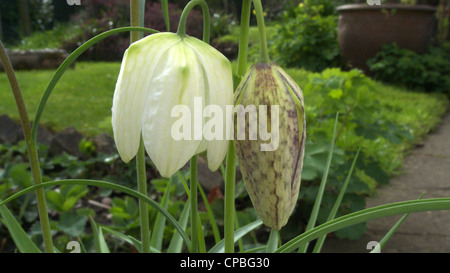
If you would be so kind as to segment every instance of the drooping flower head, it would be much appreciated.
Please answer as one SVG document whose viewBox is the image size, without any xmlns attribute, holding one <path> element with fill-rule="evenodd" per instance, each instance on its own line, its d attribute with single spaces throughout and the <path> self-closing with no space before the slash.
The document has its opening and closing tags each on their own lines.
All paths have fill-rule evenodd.
<svg viewBox="0 0 450 273">
<path fill-rule="evenodd" d="M 237 113 L 238 117 L 235 121 L 237 127 L 234 144 L 239 164 L 249 195 L 257 213 L 266 226 L 278 230 L 286 224 L 295 207 L 299 193 L 306 135 L 305 115 L 302 91 L 291 77 L 280 67 L 273 63 L 257 63 L 250 68 L 238 87 L 235 94 L 235 106 L 242 106 Z M 251 105 L 258 109 L 254 119 L 249 111 L 248 123 L 240 123 L 238 118 L 244 116 Z M 259 135 L 251 132 L 252 124 L 259 124 Z M 248 137 L 239 140 L 239 133 L 248 131 Z M 264 137 L 270 131 L 271 138 L 269 142 Z"/>
<path fill-rule="evenodd" d="M 141 133 L 146 151 L 162 176 L 169 177 L 186 164 L 192 156 L 203 151 L 207 150 L 208 165 L 211 170 L 217 170 L 226 155 L 228 142 L 225 137 L 215 140 L 207 140 L 202 137 L 201 126 L 196 125 L 205 123 L 205 118 L 196 116 L 194 111 L 200 111 L 194 107 L 195 98 L 201 98 L 202 106 L 217 105 L 223 108 L 225 113 L 225 106 L 233 102 L 233 86 L 231 70 L 231 66 L 227 58 L 211 46 L 193 37 L 186 36 L 182 37 L 176 34 L 167 32 L 150 35 L 132 44 L 125 52 L 114 94 L 112 110 L 112 122 L 114 137 L 119 154 L 124 162 L 129 162 L 137 153 L 140 143 Z M 181 119 L 183 124 L 192 124 L 191 128 L 181 128 L 192 137 L 180 139 L 173 136 L 173 124 Z M 179 119 L 180 114 L 173 110 L 178 106 L 183 106 L 191 112 L 185 113 Z"/>
</svg>

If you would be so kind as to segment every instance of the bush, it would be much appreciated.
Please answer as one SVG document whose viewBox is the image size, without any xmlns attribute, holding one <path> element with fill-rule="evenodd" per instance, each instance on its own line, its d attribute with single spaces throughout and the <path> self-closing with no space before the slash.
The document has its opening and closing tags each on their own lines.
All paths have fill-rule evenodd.
<svg viewBox="0 0 450 273">
<path fill-rule="evenodd" d="M 373 73 L 374 78 L 384 82 L 403 85 L 410 89 L 431 92 L 440 92 L 445 93 L 450 97 L 450 44 L 430 48 L 428 52 L 424 54 L 419 54 L 412 51 L 398 47 L 396 44 L 386 44 L 376 56 L 367 62 L 371 72 Z"/>
<path fill-rule="evenodd" d="M 71 20 L 75 22 L 82 22 L 80 27 L 83 31 L 79 34 L 63 42 L 62 47 L 69 52 L 73 51 L 81 45 L 85 41 L 105 31 L 119 27 L 129 26 L 129 3 L 126 1 L 121 1 L 117 0 L 109 1 L 94 0 L 84 4 L 84 12 L 77 15 Z M 118 61 L 122 60 L 123 54 L 129 45 L 129 33 L 122 33 L 105 39 L 89 49 L 89 50 L 81 56 L 79 60 L 106 61 Z M 166 27 L 162 11 L 161 4 L 148 1 L 146 3 L 145 21 L 145 26 L 160 31 L 166 31 Z M 201 39 L 203 32 L 203 18 L 201 12 L 197 10 L 192 10 L 189 15 L 186 27 L 186 33 L 191 36 Z M 169 4 L 169 13 L 170 31 L 176 32 L 178 27 L 178 23 L 182 10 L 173 4 Z"/>
<path fill-rule="evenodd" d="M 292 67 L 302 67 L 308 70 L 317 71 L 321 71 L 328 67 L 339 66 L 340 62 L 340 52 L 337 37 L 337 17 L 334 13 L 335 11 L 334 2 L 330 0 L 324 0 L 316 1 L 306 0 L 296 7 L 285 12 L 281 22 L 277 27 L 278 36 L 275 36 L 272 48 L 272 55 L 277 62 L 282 65 Z"/>
</svg>

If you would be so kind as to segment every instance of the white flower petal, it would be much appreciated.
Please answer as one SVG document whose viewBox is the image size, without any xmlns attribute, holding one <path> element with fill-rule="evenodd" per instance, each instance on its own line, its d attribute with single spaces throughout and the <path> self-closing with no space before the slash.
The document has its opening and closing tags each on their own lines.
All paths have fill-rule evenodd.
<svg viewBox="0 0 450 273">
<path fill-rule="evenodd" d="M 193 127 L 194 117 L 194 97 L 202 97 L 204 92 L 204 85 L 200 67 L 193 51 L 182 42 L 169 48 L 165 58 L 160 61 L 157 65 L 159 74 L 152 79 L 150 86 L 153 92 L 146 97 L 144 113 L 142 121 L 142 133 L 146 149 L 150 157 L 163 177 L 169 177 L 186 164 L 195 153 L 200 145 L 201 140 L 194 140 L 194 128 L 191 129 L 191 139 L 175 140 L 171 134 L 173 124 L 177 121 L 178 117 L 171 117 L 172 108 L 177 105 L 185 105 L 191 110 L 190 123 Z"/>
<path fill-rule="evenodd" d="M 140 143 L 141 121 L 146 93 L 150 91 L 148 87 L 156 67 L 155 65 L 164 54 L 168 47 L 181 40 L 177 34 L 163 33 L 159 33 L 148 36 L 131 45 L 125 52 L 114 94 L 112 110 L 112 124 L 114 137 L 119 154 L 124 162 L 129 162 L 136 154 Z"/>
<path fill-rule="evenodd" d="M 223 134 L 221 139 L 208 141 L 207 150 L 208 167 L 213 171 L 217 170 L 225 158 L 228 148 L 231 131 L 227 132 L 227 128 L 231 128 L 232 124 L 232 112 L 227 115 L 226 108 L 227 105 L 233 105 L 233 83 L 231 65 L 228 59 L 215 49 L 207 44 L 193 37 L 190 37 L 185 40 L 187 44 L 189 44 L 196 53 L 197 57 L 203 68 L 203 72 L 206 76 L 205 86 L 206 100 L 205 105 L 218 105 L 222 109 L 223 117 L 222 116 L 223 126 L 222 130 Z"/>
</svg>

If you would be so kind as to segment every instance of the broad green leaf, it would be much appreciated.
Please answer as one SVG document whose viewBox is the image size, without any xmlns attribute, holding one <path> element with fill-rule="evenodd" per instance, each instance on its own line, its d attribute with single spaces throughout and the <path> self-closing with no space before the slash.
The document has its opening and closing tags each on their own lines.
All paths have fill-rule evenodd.
<svg viewBox="0 0 450 273">
<path fill-rule="evenodd" d="M 62 231 L 71 236 L 76 237 L 81 235 L 84 231 L 86 225 L 87 217 L 83 215 L 79 215 L 75 212 L 66 212 L 61 214 L 59 221 L 57 223 L 57 227 Z"/>
</svg>

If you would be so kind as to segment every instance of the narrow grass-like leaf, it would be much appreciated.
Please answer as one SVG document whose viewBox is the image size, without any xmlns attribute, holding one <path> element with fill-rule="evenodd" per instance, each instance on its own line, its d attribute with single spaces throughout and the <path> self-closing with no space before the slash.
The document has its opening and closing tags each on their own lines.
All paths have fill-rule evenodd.
<svg viewBox="0 0 450 273">
<path fill-rule="evenodd" d="M 311 229 L 315 226 L 317 218 L 321 204 L 323 195 L 328 177 L 328 174 L 330 167 L 333 154 L 337 128 L 339 114 L 337 113 L 336 115 L 334 127 L 333 131 L 333 135 L 327 160 L 326 164 L 322 178 L 316 198 L 311 214 L 310 218 L 307 225 L 306 230 L 307 231 Z M 306 242 L 305 244 L 300 246 L 298 252 L 301 253 L 306 253 L 309 243 L 310 242 Z"/>
<path fill-rule="evenodd" d="M 167 250 L 167 253 L 180 253 L 182 249 L 182 244 L 183 242 L 181 237 L 179 233 L 174 233 L 172 237 L 171 241 Z M 179 219 L 179 224 L 182 228 L 186 229 L 187 223 L 189 218 L 190 208 L 190 201 L 188 200 L 185 205 Z"/>
<path fill-rule="evenodd" d="M 0 206 L 0 214 L 2 218 L 4 224 L 8 230 L 16 246 L 21 253 L 41 253 L 40 249 L 37 247 L 28 235 L 23 229 L 20 224 L 6 206 Z"/>
<path fill-rule="evenodd" d="M 164 232 L 164 228 L 166 223 L 166 218 L 160 213 L 158 213 L 155 221 L 153 229 L 153 233 L 151 237 L 151 241 L 150 246 L 160 251 L 161 251 L 163 239 Z M 170 188 L 172 184 L 172 180 L 170 179 L 167 185 L 166 191 L 165 191 L 161 200 L 161 204 L 160 205 L 165 209 L 167 209 L 168 203 L 170 196 Z"/>
<path fill-rule="evenodd" d="M 258 253 L 267 251 L 267 246 L 260 246 L 262 247 L 258 247 L 246 250 L 241 251 L 240 253 Z"/>
<path fill-rule="evenodd" d="M 203 226 L 200 217 L 201 216 L 197 214 L 197 218 L 198 224 L 197 223 L 198 229 L 198 235 L 199 249 L 199 253 L 206 253 L 206 246 L 205 239 L 203 233 Z"/>
<path fill-rule="evenodd" d="M 296 249 L 301 245 L 328 233 L 360 223 L 384 217 L 408 213 L 439 210 L 450 210 L 450 197 L 445 198 L 438 198 L 419 200 L 405 201 L 387 204 L 366 209 L 345 215 L 325 223 L 310 230 L 309 230 L 287 242 L 275 251 L 277 253 L 283 253 L 290 252 Z"/>
<path fill-rule="evenodd" d="M 379 249 L 375 248 L 370 252 L 373 253 L 380 251 L 384 248 L 387 243 L 393 235 L 401 225 L 406 219 L 409 215 L 409 213 L 407 213 L 403 215 L 381 240 L 380 239 L 379 245 Z M 420 200 L 423 196 L 425 194 L 421 194 L 421 195 L 418 199 Z"/>
<path fill-rule="evenodd" d="M 69 179 L 65 180 L 46 182 L 39 185 L 34 185 L 20 191 L 10 196 L 0 203 L 0 207 L 7 203 L 24 194 L 32 191 L 40 187 L 47 187 L 63 185 L 85 185 L 94 186 L 102 188 L 106 188 L 116 190 L 132 196 L 144 201 L 160 212 L 166 217 L 168 222 L 179 232 L 187 246 L 190 247 L 190 241 L 183 229 L 176 220 L 168 211 L 161 207 L 158 203 L 146 196 L 134 190 L 127 187 L 112 183 L 104 181 L 97 180 L 77 179 Z"/>
<path fill-rule="evenodd" d="M 342 186 L 338 196 L 332 209 L 327 219 L 327 222 L 334 219 L 339 208 L 351 177 L 358 157 L 360 150 L 361 149 L 359 149 L 352 163 L 351 167 L 344 183 Z M 324 242 L 326 238 L 326 235 L 322 235 L 317 241 L 313 250 L 313 253 L 318 253 L 320 252 Z"/>
<path fill-rule="evenodd" d="M 94 243 L 95 249 L 97 253 L 110 253 L 110 251 L 104 238 L 102 230 L 95 222 L 91 216 L 90 218 L 91 228 L 92 228 L 94 239 Z"/>
<path fill-rule="evenodd" d="M 198 187 L 198 188 L 202 197 L 207 213 L 209 220 L 209 224 L 211 225 L 215 241 L 215 243 L 218 243 L 221 239 L 220 234 L 214 214 L 203 189 L 199 182 Z"/>
<path fill-rule="evenodd" d="M 237 241 L 248 233 L 262 225 L 262 221 L 261 220 L 257 220 L 239 229 L 234 232 L 234 242 L 238 242 Z M 225 242 L 226 241 L 222 240 L 207 252 L 211 253 L 224 253 L 225 247 Z"/>
<path fill-rule="evenodd" d="M 127 235 L 119 232 L 107 227 L 103 226 L 101 226 L 101 229 L 108 233 L 132 245 L 140 252 L 142 252 L 142 242 L 130 235 Z M 150 247 L 150 251 L 153 253 L 160 253 L 160 251 L 152 247 Z"/>
</svg>

